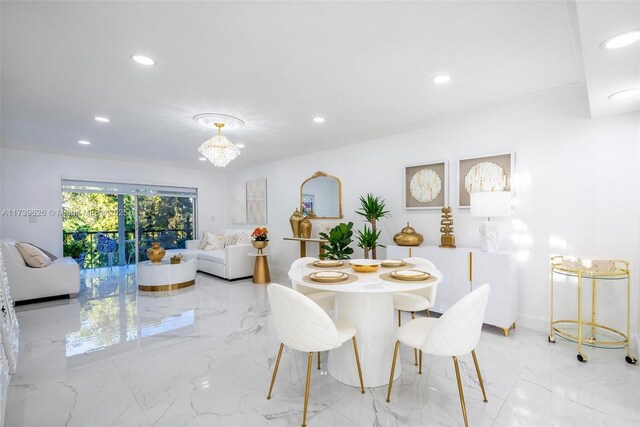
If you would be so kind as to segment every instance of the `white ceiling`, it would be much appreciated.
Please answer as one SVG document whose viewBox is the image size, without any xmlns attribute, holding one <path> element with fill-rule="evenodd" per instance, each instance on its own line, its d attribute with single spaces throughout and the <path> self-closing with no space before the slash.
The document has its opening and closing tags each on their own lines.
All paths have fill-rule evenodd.
<svg viewBox="0 0 640 427">
<path fill-rule="evenodd" d="M 634 97 L 621 100 L 609 100 L 608 96 L 619 91 L 632 88 L 640 88 L 640 42 L 618 49 L 605 49 L 599 48 L 603 41 L 622 32 L 640 28 L 640 1 L 634 1 L 579 1 L 577 6 L 586 80 L 592 117 L 598 117 L 635 111 L 640 111 L 640 97 Z"/>
<path fill-rule="evenodd" d="M 197 147 L 213 133 L 193 123 L 192 116 L 202 112 L 219 112 L 238 116 L 247 123 L 243 129 L 225 133 L 233 142 L 246 144 L 243 154 L 230 165 L 231 169 L 396 132 L 449 113 L 572 84 L 582 81 L 582 61 L 566 2 L 198 2 L 47 2 L 2 2 L 1 136 L 3 146 L 130 159 L 212 169 L 211 164 L 197 161 Z M 128 55 L 141 52 L 157 60 L 157 65 L 148 69 L 132 62 Z M 441 72 L 453 75 L 452 82 L 439 86 L 429 80 Z M 92 118 L 102 114 L 112 119 L 110 124 L 96 123 Z M 311 119 L 318 114 L 327 118 L 324 124 L 313 123 Z M 91 140 L 91 146 L 78 146 L 78 139 Z"/>
</svg>

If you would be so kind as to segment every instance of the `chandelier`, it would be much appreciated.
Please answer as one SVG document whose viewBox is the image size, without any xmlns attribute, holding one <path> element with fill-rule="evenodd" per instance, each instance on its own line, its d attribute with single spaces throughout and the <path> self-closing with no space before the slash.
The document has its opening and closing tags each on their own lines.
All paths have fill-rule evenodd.
<svg viewBox="0 0 640 427">
<path fill-rule="evenodd" d="M 198 149 L 199 152 L 217 167 L 225 167 L 241 153 L 240 149 L 228 139 L 222 135 L 221 130 L 225 123 L 213 123 L 218 130 L 218 134 L 204 142 Z"/>
</svg>

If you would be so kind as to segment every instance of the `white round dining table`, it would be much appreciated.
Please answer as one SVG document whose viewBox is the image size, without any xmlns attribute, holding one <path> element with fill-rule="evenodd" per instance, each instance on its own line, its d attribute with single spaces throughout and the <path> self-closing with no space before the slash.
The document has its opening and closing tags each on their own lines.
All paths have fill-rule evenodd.
<svg viewBox="0 0 640 427">
<path fill-rule="evenodd" d="M 429 282 L 411 282 L 401 283 L 382 280 L 380 275 L 396 270 L 398 268 L 382 268 L 372 273 L 357 273 L 350 268 L 347 260 L 344 267 L 331 269 L 357 276 L 357 281 L 345 284 L 311 283 L 303 280 L 304 277 L 320 270 L 301 265 L 289 271 L 289 277 L 304 286 L 325 291 L 336 291 L 335 317 L 348 321 L 357 330 L 356 337 L 358 343 L 364 387 L 376 387 L 388 385 L 395 340 L 396 323 L 394 320 L 393 293 L 420 289 L 436 286 L 442 279 L 442 273 L 437 270 L 433 271 L 426 266 L 417 266 L 412 268 L 429 272 L 436 280 Z M 359 382 L 352 345 L 345 345 L 329 351 L 328 372 L 335 380 L 359 388 Z M 394 381 L 401 375 L 401 363 L 397 363 L 395 371 Z"/>
</svg>

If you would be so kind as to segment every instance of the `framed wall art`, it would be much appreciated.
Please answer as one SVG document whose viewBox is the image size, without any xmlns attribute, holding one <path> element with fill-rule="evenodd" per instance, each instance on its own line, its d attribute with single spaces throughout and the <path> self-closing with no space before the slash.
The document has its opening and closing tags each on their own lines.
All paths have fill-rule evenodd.
<svg viewBox="0 0 640 427">
<path fill-rule="evenodd" d="M 470 208 L 470 192 L 477 192 L 500 191 L 511 191 L 512 177 L 514 170 L 514 153 L 500 154 L 459 160 L 458 177 L 458 208 Z"/>
<path fill-rule="evenodd" d="M 248 224 L 267 224 L 267 179 L 264 178 L 257 179 L 246 181 L 246 194 L 247 220 Z"/>
<path fill-rule="evenodd" d="M 445 160 L 440 162 L 409 166 L 405 167 L 404 182 L 404 201 L 406 209 L 440 209 L 448 205 L 448 164 Z"/>
</svg>

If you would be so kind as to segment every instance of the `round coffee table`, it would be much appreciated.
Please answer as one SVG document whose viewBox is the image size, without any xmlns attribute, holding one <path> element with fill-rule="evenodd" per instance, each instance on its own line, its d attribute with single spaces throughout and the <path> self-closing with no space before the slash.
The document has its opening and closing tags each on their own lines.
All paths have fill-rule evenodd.
<svg viewBox="0 0 640 427">
<path fill-rule="evenodd" d="M 194 285 L 197 268 L 196 259 L 188 259 L 178 264 L 172 264 L 168 261 L 163 261 L 159 263 L 152 263 L 148 260 L 137 264 L 137 282 L 139 291 L 149 291 L 154 292 L 176 290 Z"/>
</svg>

